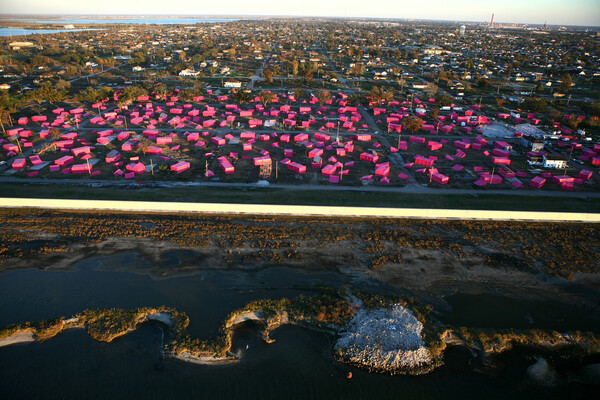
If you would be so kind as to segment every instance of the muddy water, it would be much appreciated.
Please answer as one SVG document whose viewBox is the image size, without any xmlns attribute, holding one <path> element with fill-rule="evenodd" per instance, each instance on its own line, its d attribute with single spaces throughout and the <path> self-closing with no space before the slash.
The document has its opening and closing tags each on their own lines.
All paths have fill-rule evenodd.
<svg viewBox="0 0 600 400">
<path fill-rule="evenodd" d="M 555 387 L 547 387 L 529 379 L 525 370 L 541 355 L 532 350 L 520 349 L 501 355 L 493 372 L 480 372 L 468 351 L 459 347 L 450 349 L 446 355 L 446 365 L 425 376 L 411 377 L 372 374 L 335 362 L 332 357 L 332 336 L 292 326 L 282 327 L 271 335 L 277 341 L 271 345 L 263 344 L 253 324 L 244 325 L 236 332 L 235 345 L 243 354 L 242 361 L 234 365 L 216 367 L 193 365 L 170 359 L 161 359 L 160 347 L 162 335 L 160 324 L 151 323 L 110 344 L 95 342 L 81 330 L 68 331 L 44 343 L 21 344 L 0 348 L 0 399 L 51 398 L 119 399 L 142 398 L 173 399 L 186 398 L 263 399 L 267 398 L 312 399 L 422 398 L 427 399 L 482 398 L 490 399 L 521 398 L 590 398 L 599 388 L 577 381 L 582 364 L 600 361 L 582 358 L 565 362 L 559 355 L 542 354 L 557 371 L 559 378 Z M 233 271 L 205 269 L 192 275 L 157 278 L 143 272 L 155 267 L 133 252 L 86 259 L 68 271 L 23 270 L 0 274 L 0 325 L 70 315 L 87 308 L 155 306 L 165 304 L 186 312 L 191 318 L 190 334 L 201 338 L 213 336 L 225 315 L 253 299 L 289 297 L 303 293 L 298 287 L 322 284 L 337 286 L 348 284 L 363 288 L 364 282 L 357 283 L 354 278 L 332 271 L 305 271 L 283 267 Z M 573 314 L 555 305 L 484 296 L 480 297 L 456 295 L 447 299 L 453 310 L 441 315 L 443 322 L 484 327 L 530 327 L 553 328 L 564 325 L 569 329 L 591 329 L 596 327 L 594 313 Z M 182 261 L 189 262 L 190 254 L 168 254 L 163 267 L 176 268 Z M 354 373 L 351 381 L 345 378 L 347 371 Z"/>
</svg>

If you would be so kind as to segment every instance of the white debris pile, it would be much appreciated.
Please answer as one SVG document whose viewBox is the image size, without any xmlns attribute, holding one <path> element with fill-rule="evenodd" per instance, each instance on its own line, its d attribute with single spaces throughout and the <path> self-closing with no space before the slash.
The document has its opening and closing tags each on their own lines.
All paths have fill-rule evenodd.
<svg viewBox="0 0 600 400">
<path fill-rule="evenodd" d="M 365 310 L 361 308 L 349 324 L 346 332 L 342 332 L 335 348 L 340 349 L 344 358 L 348 361 L 379 370 L 391 371 L 408 370 L 428 365 L 432 362 L 431 356 L 422 339 L 421 334 L 423 327 L 422 323 L 418 321 L 412 312 L 404 307 L 396 304 L 387 309 Z"/>
</svg>

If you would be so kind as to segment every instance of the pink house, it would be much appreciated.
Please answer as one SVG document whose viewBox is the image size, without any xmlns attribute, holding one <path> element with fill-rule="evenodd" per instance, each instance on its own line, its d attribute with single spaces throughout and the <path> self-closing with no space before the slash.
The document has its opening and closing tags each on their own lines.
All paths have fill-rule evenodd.
<svg viewBox="0 0 600 400">
<path fill-rule="evenodd" d="M 31 162 L 33 166 L 37 165 L 43 164 L 43 162 L 38 155 L 33 155 L 29 157 L 30 162 Z"/>
<path fill-rule="evenodd" d="M 303 142 L 305 142 L 309 140 L 309 138 L 308 134 L 304 133 L 302 133 L 295 136 L 294 137 L 294 142 L 298 143 Z"/>
<path fill-rule="evenodd" d="M 74 158 L 74 157 L 70 155 L 66 155 L 54 161 L 55 164 L 61 166 L 65 166 L 73 162 Z"/>
<path fill-rule="evenodd" d="M 190 163 L 188 162 L 182 161 L 175 164 L 170 167 L 171 170 L 177 173 L 180 173 L 189 169 L 190 169 Z"/>
<path fill-rule="evenodd" d="M 327 164 L 321 171 L 321 173 L 324 175 L 332 175 L 336 173 L 337 167 L 335 164 Z"/>
<path fill-rule="evenodd" d="M 20 158 L 22 159 L 14 159 L 12 165 L 12 169 L 18 170 L 16 169 L 21 169 L 25 168 L 26 164 L 26 159 L 24 158 Z"/>
<path fill-rule="evenodd" d="M 433 151 L 438 150 L 442 148 L 442 144 L 434 141 L 429 141 L 426 146 L 428 150 Z"/>
<path fill-rule="evenodd" d="M 414 136 L 410 136 L 409 138 L 409 142 L 414 143 L 418 143 L 422 144 L 426 142 L 425 138 L 424 137 Z"/>
<path fill-rule="evenodd" d="M 218 146 L 223 146 L 226 144 L 226 140 L 223 138 L 215 136 L 216 137 L 212 137 L 211 140 L 212 143 L 217 145 Z"/>
<path fill-rule="evenodd" d="M 376 163 L 375 174 L 377 176 L 381 176 L 379 177 L 387 176 L 390 172 L 390 168 L 389 163 L 385 162 L 387 163 L 377 164 Z"/>
<path fill-rule="evenodd" d="M 294 172 L 302 174 L 306 172 L 306 166 L 300 164 L 295 162 L 291 162 L 287 164 L 288 169 Z"/>
<path fill-rule="evenodd" d="M 546 180 L 547 179 L 537 176 L 539 177 L 535 177 L 529 181 L 529 187 L 540 188 L 545 184 Z"/>
<path fill-rule="evenodd" d="M 492 159 L 492 163 L 498 165 L 510 165 L 511 161 L 510 159 L 505 157 L 501 157 L 493 156 Z"/>
<path fill-rule="evenodd" d="M 127 170 L 136 174 L 140 174 L 145 172 L 145 166 L 143 163 L 139 162 L 137 163 L 131 163 L 126 166 L 126 168 Z"/>
<path fill-rule="evenodd" d="M 362 160 L 370 162 L 375 163 L 378 161 L 379 157 L 377 154 L 367 153 L 366 152 L 360 154 L 360 160 Z"/>
<path fill-rule="evenodd" d="M 415 164 L 424 166 L 428 167 L 432 167 L 435 161 L 434 159 L 430 158 L 426 158 L 420 155 L 416 155 L 414 159 Z"/>
<path fill-rule="evenodd" d="M 107 163 L 112 163 L 116 162 L 121 158 L 121 154 L 116 150 L 113 150 L 109 152 L 106 157 L 105 160 Z"/>
<path fill-rule="evenodd" d="M 172 137 L 168 136 L 164 137 L 157 137 L 156 139 L 156 143 L 160 145 L 163 144 L 168 144 L 173 142 Z"/>
<path fill-rule="evenodd" d="M 355 137 L 356 140 L 359 141 L 363 142 L 366 141 L 370 141 L 371 139 L 371 135 L 367 134 L 356 134 Z"/>
<path fill-rule="evenodd" d="M 255 157 L 253 158 L 253 162 L 254 166 L 269 165 L 273 162 L 272 161 L 271 159 L 268 155 L 264 155 L 264 156 Z"/>
<path fill-rule="evenodd" d="M 439 173 L 434 173 L 431 175 L 431 179 L 435 182 L 439 184 L 447 184 L 449 180 L 449 177 Z"/>
<path fill-rule="evenodd" d="M 242 132 L 240 135 L 240 139 L 255 139 L 256 134 L 254 133 L 256 132 Z"/>
<path fill-rule="evenodd" d="M 71 149 L 71 153 L 75 156 L 80 156 L 86 154 L 90 154 L 93 148 L 89 146 L 82 146 L 84 147 L 80 147 Z"/>
<path fill-rule="evenodd" d="M 315 137 L 316 140 L 325 142 L 330 140 L 331 139 L 329 135 L 321 133 L 315 133 L 314 137 Z"/>
<path fill-rule="evenodd" d="M 149 146 L 145 152 L 147 154 L 155 155 L 160 154 L 162 154 L 163 150 L 162 148 L 154 146 Z"/>
</svg>

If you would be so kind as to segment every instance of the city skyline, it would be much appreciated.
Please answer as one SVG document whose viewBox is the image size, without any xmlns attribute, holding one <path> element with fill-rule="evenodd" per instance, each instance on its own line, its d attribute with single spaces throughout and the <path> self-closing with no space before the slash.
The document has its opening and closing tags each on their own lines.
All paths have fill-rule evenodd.
<svg viewBox="0 0 600 400">
<path fill-rule="evenodd" d="M 230 1 L 227 5 L 211 4 L 199 4 L 190 0 L 182 0 L 167 4 L 153 0 L 145 1 L 143 9 L 136 4 L 124 4 L 115 0 L 107 0 L 99 4 L 84 3 L 68 0 L 50 4 L 42 0 L 24 0 L 19 2 L 11 2 L 0 6 L 0 12 L 6 14 L 53 14 L 120 15 L 216 15 L 239 16 L 287 16 L 368 18 L 409 19 L 482 22 L 489 22 L 493 13 L 497 23 L 512 23 L 593 26 L 600 26 L 600 4 L 592 0 L 577 0 L 570 2 L 558 0 L 545 1 L 541 0 L 496 2 L 484 1 L 474 4 L 465 0 L 454 1 L 451 5 L 441 0 L 431 0 L 425 8 L 412 2 L 383 0 L 370 2 L 367 10 L 363 3 L 353 0 L 346 1 L 336 0 L 325 3 L 314 0 L 303 0 L 292 3 L 278 2 L 271 0 L 250 4 L 237 0 Z"/>
</svg>

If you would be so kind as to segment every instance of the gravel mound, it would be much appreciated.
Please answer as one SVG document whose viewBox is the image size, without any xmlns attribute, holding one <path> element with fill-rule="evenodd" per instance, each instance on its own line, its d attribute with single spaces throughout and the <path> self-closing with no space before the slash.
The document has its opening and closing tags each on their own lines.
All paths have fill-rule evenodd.
<svg viewBox="0 0 600 400">
<path fill-rule="evenodd" d="M 370 369 L 393 372 L 406 372 L 415 371 L 432 363 L 432 359 L 421 336 L 423 325 L 419 322 L 411 311 L 397 304 L 387 309 L 366 310 L 360 309 L 348 325 L 346 331 L 341 333 L 335 348 L 340 351 L 343 359 L 348 362 L 361 365 Z"/>
</svg>

